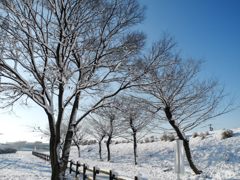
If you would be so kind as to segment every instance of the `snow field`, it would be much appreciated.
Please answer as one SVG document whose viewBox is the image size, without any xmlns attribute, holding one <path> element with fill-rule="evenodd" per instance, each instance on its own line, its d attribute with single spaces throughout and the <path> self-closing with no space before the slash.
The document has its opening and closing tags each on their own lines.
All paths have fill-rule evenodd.
<svg viewBox="0 0 240 180">
<path fill-rule="evenodd" d="M 133 147 L 132 143 L 111 144 L 111 152 L 112 158 L 111 162 L 106 162 L 107 156 L 105 144 L 102 144 L 103 148 L 103 155 L 104 161 L 100 161 L 98 157 L 98 145 L 93 145 L 81 146 L 81 158 L 77 158 L 77 149 L 72 147 L 70 158 L 76 161 L 78 160 L 82 163 L 86 163 L 91 167 L 96 166 L 101 169 L 110 170 L 110 169 L 122 176 L 132 179 L 137 175 L 142 180 L 176 180 L 176 175 L 174 172 L 174 147 L 176 142 L 171 142 L 157 141 L 157 142 L 138 144 L 138 165 L 133 165 Z M 234 136 L 230 138 L 222 140 L 220 137 L 221 131 L 214 131 L 203 140 L 199 137 L 194 138 L 190 137 L 190 143 L 194 162 L 204 173 L 200 175 L 195 175 L 189 167 L 185 157 L 185 174 L 181 176 L 181 180 L 205 180 L 209 179 L 218 180 L 236 180 L 240 179 L 240 128 L 232 130 L 234 131 Z M 51 170 L 49 162 L 43 161 L 43 160 L 31 155 L 31 152 L 27 151 L 21 151 L 14 154 L 0 154 L 0 180 L 49 180 L 51 176 Z"/>
<path fill-rule="evenodd" d="M 138 166 L 133 165 L 133 147 L 132 143 L 124 143 L 111 145 L 111 152 L 112 158 L 111 162 L 106 162 L 107 156 L 105 144 L 102 144 L 103 148 L 103 157 L 104 161 L 99 161 L 98 154 L 98 146 L 96 145 L 82 146 L 81 157 L 79 160 L 82 163 L 87 163 L 90 167 L 95 166 L 105 169 L 112 169 L 122 176 L 132 178 L 137 175 L 142 179 L 160 180 L 165 179 L 172 180 L 176 179 L 176 175 L 174 171 L 174 159 L 175 161 L 174 153 L 175 141 L 171 142 L 157 141 L 157 142 L 138 144 Z M 234 129 L 234 137 L 226 139 L 221 139 L 221 130 L 213 132 L 204 139 L 203 140 L 199 137 L 194 138 L 190 137 L 190 145 L 194 162 L 204 173 L 200 175 L 195 175 L 190 168 L 185 157 L 185 173 L 182 177 L 182 179 L 190 180 L 210 179 L 223 180 L 227 179 L 235 180 L 240 179 L 240 129 Z M 77 160 L 77 150 L 73 147 L 71 154 L 71 159 Z"/>
<path fill-rule="evenodd" d="M 0 180 L 49 180 L 51 176 L 51 171 L 49 162 L 46 162 L 32 155 L 30 151 L 20 151 L 15 154 L 0 154 Z"/>
</svg>

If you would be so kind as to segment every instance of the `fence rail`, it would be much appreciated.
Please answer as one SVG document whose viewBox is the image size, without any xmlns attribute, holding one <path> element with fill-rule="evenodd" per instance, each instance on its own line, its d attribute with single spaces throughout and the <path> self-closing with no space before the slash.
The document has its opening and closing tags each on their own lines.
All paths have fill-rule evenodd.
<svg viewBox="0 0 240 180">
<path fill-rule="evenodd" d="M 99 169 L 99 168 L 94 166 L 93 168 L 89 168 L 87 164 L 82 164 L 79 162 L 77 161 L 75 164 L 71 159 L 70 163 L 69 170 L 70 175 L 73 171 L 75 173 L 75 177 L 78 177 L 79 174 L 81 174 L 83 180 L 95 180 L 97 179 L 97 175 L 103 174 L 107 176 L 106 177 L 108 176 L 108 179 L 111 180 L 126 180 L 126 178 L 118 176 L 116 172 L 114 172 L 111 170 L 105 170 Z M 138 180 L 138 177 L 136 176 L 135 175 L 134 180 Z M 88 172 L 92 173 L 92 175 L 88 174 Z M 81 167 L 81 171 L 80 169 Z"/>
<path fill-rule="evenodd" d="M 79 178 L 81 175 L 83 180 L 97 180 L 97 175 L 104 174 L 102 175 L 106 175 L 106 178 L 110 180 L 127 180 L 126 178 L 118 176 L 118 174 L 117 173 L 112 171 L 113 170 L 103 170 L 97 167 L 89 168 L 90 167 L 86 164 L 83 164 L 78 161 L 76 163 L 72 160 L 70 160 L 69 163 L 69 173 L 75 173 L 75 178 Z M 32 155 L 34 155 L 38 157 L 47 161 L 50 161 L 50 157 L 49 155 L 34 151 L 32 151 Z M 136 176 L 135 175 L 134 180 L 138 180 L 138 177 Z M 90 175 L 89 173 L 90 171 Z M 129 180 L 129 178 L 127 179 Z"/>
<path fill-rule="evenodd" d="M 32 151 L 32 155 L 36 156 L 47 161 L 50 161 L 50 156 L 46 154 L 40 153 L 41 152 Z"/>
</svg>

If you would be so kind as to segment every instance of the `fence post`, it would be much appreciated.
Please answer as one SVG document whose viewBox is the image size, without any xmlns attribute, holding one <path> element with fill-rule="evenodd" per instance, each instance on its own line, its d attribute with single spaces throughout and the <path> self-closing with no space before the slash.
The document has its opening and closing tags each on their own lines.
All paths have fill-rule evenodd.
<svg viewBox="0 0 240 180">
<path fill-rule="evenodd" d="M 87 174 L 86 176 L 86 171 L 87 167 L 84 163 L 83 165 L 83 180 L 86 180 Z"/>
<path fill-rule="evenodd" d="M 94 165 L 93 170 L 93 180 L 96 180 L 96 176 L 97 172 L 96 174 L 96 169 Z"/>
<path fill-rule="evenodd" d="M 109 172 L 109 180 L 114 180 L 115 176 L 115 173 L 114 175 L 111 169 Z"/>
<path fill-rule="evenodd" d="M 134 180 L 138 180 L 138 177 L 136 176 L 135 175 Z"/>
<path fill-rule="evenodd" d="M 109 180 L 112 180 L 112 171 L 110 169 L 109 174 Z"/>
<path fill-rule="evenodd" d="M 96 175 L 99 174 L 99 168 L 94 166 L 93 169 L 93 180 L 96 180 Z"/>
<path fill-rule="evenodd" d="M 79 171 L 78 170 L 80 165 L 78 161 L 77 160 L 76 167 L 76 168 L 75 176 L 76 178 L 79 173 Z"/>
<path fill-rule="evenodd" d="M 69 174 L 71 174 L 72 170 L 72 159 L 70 162 Z"/>
</svg>

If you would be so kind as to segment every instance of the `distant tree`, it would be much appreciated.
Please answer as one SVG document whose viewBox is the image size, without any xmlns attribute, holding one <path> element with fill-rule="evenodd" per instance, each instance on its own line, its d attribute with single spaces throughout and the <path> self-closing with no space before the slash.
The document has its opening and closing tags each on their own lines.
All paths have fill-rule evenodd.
<svg viewBox="0 0 240 180">
<path fill-rule="evenodd" d="M 97 124 L 101 127 L 103 132 L 105 133 L 105 137 L 107 138 L 106 142 L 107 152 L 107 160 L 110 161 L 111 159 L 111 154 L 110 145 L 112 141 L 113 137 L 115 137 L 122 133 L 122 127 L 120 119 L 122 117 L 118 116 L 120 115 L 118 108 L 117 108 L 119 105 L 117 101 L 115 98 L 108 101 L 107 106 L 103 107 L 100 108 L 93 112 L 97 115 L 97 116 L 99 119 Z"/>
<path fill-rule="evenodd" d="M 122 123 L 123 121 L 124 126 L 129 134 L 131 134 L 133 140 L 134 160 L 134 164 L 137 165 L 137 143 L 140 138 L 145 137 L 140 135 L 142 133 L 146 133 L 146 130 L 150 129 L 149 126 L 153 120 L 154 116 L 152 112 L 149 107 L 149 103 L 146 103 L 146 101 L 140 98 L 123 96 L 118 97 L 120 102 L 121 102 L 119 107 L 121 110 L 121 115 L 123 118 Z"/>
<path fill-rule="evenodd" d="M 102 160 L 102 142 L 103 140 L 106 136 L 106 132 L 105 123 L 103 123 L 101 119 L 98 119 L 98 120 L 92 117 L 91 117 L 88 122 L 90 127 L 89 128 L 89 133 L 95 138 L 98 143 L 98 145 L 99 159 Z"/>
<path fill-rule="evenodd" d="M 179 139 L 184 141 L 183 143 L 189 165 L 196 174 L 200 174 L 202 171 L 195 166 L 192 159 L 188 138 L 185 136 L 185 132 L 189 131 L 210 119 L 223 114 L 229 111 L 229 106 L 221 108 L 221 103 L 224 97 L 223 91 L 220 87 L 218 81 L 209 80 L 205 81 L 198 78 L 200 63 L 201 62 L 192 60 L 185 61 L 178 55 L 174 54 L 172 48 L 169 48 L 169 55 L 166 59 L 173 64 L 164 68 L 160 67 L 150 72 L 148 77 L 153 83 L 149 86 L 142 86 L 141 89 L 150 95 L 148 96 L 152 101 L 152 105 L 156 108 L 156 112 L 159 112 L 161 116 L 165 115 L 165 119 L 175 131 Z M 172 40 L 166 40 L 171 44 Z"/>
<path fill-rule="evenodd" d="M 73 141 L 73 145 L 75 145 L 77 147 L 78 151 L 78 157 L 82 156 L 81 155 L 80 146 L 87 134 L 86 132 L 86 128 L 85 128 L 82 126 L 77 126 L 74 130 Z"/>
</svg>

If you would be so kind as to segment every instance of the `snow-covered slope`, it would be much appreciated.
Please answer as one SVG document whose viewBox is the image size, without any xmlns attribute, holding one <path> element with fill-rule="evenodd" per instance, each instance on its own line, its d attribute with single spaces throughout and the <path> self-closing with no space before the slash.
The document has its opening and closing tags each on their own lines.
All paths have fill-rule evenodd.
<svg viewBox="0 0 240 180">
<path fill-rule="evenodd" d="M 128 143 L 111 145 L 111 152 L 112 158 L 111 162 L 102 162 L 98 160 L 98 150 L 97 145 L 86 146 L 82 147 L 82 154 L 80 160 L 81 163 L 86 163 L 90 166 L 97 166 L 104 169 L 113 169 L 121 175 L 128 177 L 133 177 L 137 175 L 143 179 L 161 180 L 162 179 L 176 179 L 176 175 L 174 172 L 174 152 L 175 142 L 170 142 L 158 141 L 156 142 L 140 144 L 138 146 L 138 160 L 139 164 L 136 166 L 133 165 L 133 155 L 132 144 Z M 240 179 L 240 129 L 233 129 L 234 136 L 227 139 L 221 139 L 221 130 L 210 133 L 203 141 L 200 136 L 195 138 L 190 137 L 190 143 L 194 162 L 204 173 L 198 176 L 194 175 L 188 165 L 186 158 L 185 159 L 185 173 L 181 178 L 183 179 Z M 77 154 L 74 148 L 71 155 L 73 159 L 77 160 L 76 158 Z M 106 150 L 103 148 L 103 157 L 106 161 Z"/>
<path fill-rule="evenodd" d="M 80 162 L 83 163 L 87 163 L 90 167 L 97 166 L 103 169 L 112 169 L 122 176 L 133 178 L 136 174 L 140 179 L 159 180 L 176 180 L 176 175 L 174 172 L 174 150 L 175 142 L 171 142 L 157 141 L 157 142 L 138 144 L 138 160 L 139 164 L 136 166 L 133 165 L 133 152 L 131 143 L 124 143 L 111 145 L 112 158 L 112 162 L 106 162 L 106 155 L 107 157 L 105 146 L 103 149 L 103 155 L 104 161 L 98 161 L 98 150 L 97 145 L 82 146 Z M 194 175 L 189 167 L 185 157 L 185 174 L 180 178 L 186 180 L 203 180 L 207 179 L 222 180 L 235 180 L 240 179 L 240 129 L 234 129 L 234 136 L 230 138 L 222 140 L 221 137 L 221 131 L 214 131 L 203 140 L 199 137 L 194 138 L 190 137 L 190 143 L 194 161 L 196 164 L 204 173 L 198 176 Z M 49 162 L 46 162 L 36 157 L 31 155 L 31 152 L 21 152 L 21 151 L 14 154 L 0 154 L 0 180 L 45 180 L 50 179 L 51 175 Z M 77 151 L 73 146 L 71 153 L 71 158 L 77 161 Z"/>
</svg>

